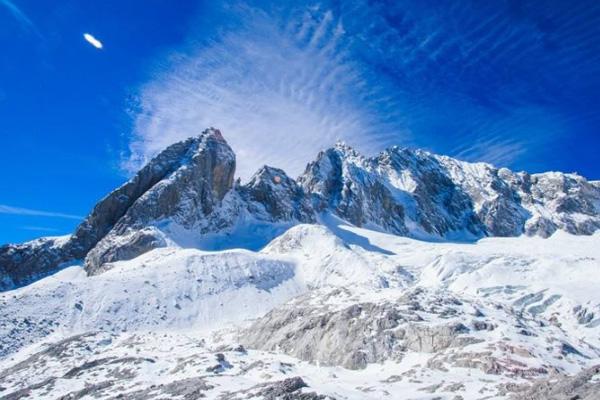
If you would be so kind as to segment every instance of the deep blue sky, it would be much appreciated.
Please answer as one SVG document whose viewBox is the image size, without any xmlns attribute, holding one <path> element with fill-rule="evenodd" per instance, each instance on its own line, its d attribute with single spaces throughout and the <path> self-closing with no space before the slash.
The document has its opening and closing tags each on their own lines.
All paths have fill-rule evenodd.
<svg viewBox="0 0 600 400">
<path fill-rule="evenodd" d="M 596 1 L 448 1 L 290 2 L 214 2 L 145 0 L 86 2 L 76 1 L 0 0 L 0 138 L 0 243 L 68 233 L 97 200 L 124 181 L 135 168 L 169 142 L 200 132 L 207 125 L 219 126 L 237 151 L 241 177 L 247 177 L 258 165 L 269 162 L 296 175 L 317 150 L 340 138 L 369 154 L 394 144 L 419 147 L 473 161 L 483 161 L 531 172 L 550 170 L 575 171 L 591 179 L 600 179 L 600 106 L 600 3 Z M 104 49 L 96 49 L 82 38 L 88 32 L 103 42 Z"/>
</svg>

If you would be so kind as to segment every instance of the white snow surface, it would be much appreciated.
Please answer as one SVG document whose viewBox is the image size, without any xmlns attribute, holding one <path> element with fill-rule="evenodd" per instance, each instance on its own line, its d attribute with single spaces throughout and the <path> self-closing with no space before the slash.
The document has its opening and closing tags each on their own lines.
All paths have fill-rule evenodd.
<svg viewBox="0 0 600 400">
<path fill-rule="evenodd" d="M 136 355 L 154 360 L 137 366 L 136 374 L 121 391 L 125 393 L 155 384 L 192 377 L 214 364 L 214 354 L 219 348 L 236 345 L 235 331 L 299 295 L 342 287 L 363 301 L 393 300 L 412 287 L 454 294 L 469 304 L 479 302 L 526 316 L 537 324 L 553 326 L 558 336 L 581 351 L 582 357 L 553 358 L 543 353 L 548 337 L 507 338 L 514 343 L 529 343 L 539 356 L 539 365 L 552 366 L 565 373 L 575 373 L 583 367 L 600 363 L 600 233 L 590 236 L 573 236 L 559 231 L 551 237 L 486 238 L 474 243 L 426 242 L 355 227 L 326 215 L 319 225 L 296 225 L 258 251 L 239 249 L 209 251 L 173 246 L 154 250 L 132 260 L 116 262 L 111 270 L 88 278 L 80 266 L 72 266 L 23 288 L 0 294 L 0 392 L 1 396 L 58 376 L 51 387 L 32 389 L 33 398 L 56 398 L 85 387 L 91 375 L 63 376 L 71 368 L 94 359 Z M 465 399 L 480 398 L 486 393 L 491 398 L 505 398 L 489 387 L 510 382 L 523 383 L 523 379 L 486 374 L 479 370 L 458 367 L 433 371 L 424 367 L 431 354 L 408 352 L 401 362 L 373 363 L 363 370 L 352 371 L 337 367 L 325 367 L 279 354 L 251 350 L 246 353 L 224 350 L 228 362 L 227 373 L 201 373 L 214 388 L 203 393 L 209 398 L 292 376 L 302 376 L 310 387 L 304 390 L 346 399 L 454 398 L 456 393 L 442 389 L 451 382 L 464 385 L 458 393 Z M 44 368 L 20 364 L 57 341 L 87 332 L 81 345 L 60 360 L 48 361 Z M 410 186 L 410 178 L 399 178 L 398 185 Z M 503 315 L 487 315 L 501 325 Z M 105 372 L 97 371 L 93 381 L 100 381 Z M 186 359 L 193 367 L 177 367 Z M 405 376 L 405 379 L 387 379 L 393 376 Z M 442 382 L 438 389 L 427 388 Z"/>
</svg>

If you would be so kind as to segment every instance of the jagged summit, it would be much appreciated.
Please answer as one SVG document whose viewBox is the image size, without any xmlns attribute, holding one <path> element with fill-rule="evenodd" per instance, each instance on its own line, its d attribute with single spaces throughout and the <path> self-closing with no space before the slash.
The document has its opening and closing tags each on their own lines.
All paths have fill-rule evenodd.
<svg viewBox="0 0 600 400">
<path fill-rule="evenodd" d="M 240 188 L 241 192 L 246 195 L 246 198 L 263 208 L 273 221 L 291 221 L 314 222 L 313 212 L 303 190 L 294 179 L 290 178 L 283 170 L 268 166 L 263 166 L 257 173 L 253 175 L 247 184 Z"/>
<path fill-rule="evenodd" d="M 350 145 L 344 141 L 342 140 L 337 140 L 332 148 L 328 149 L 330 150 L 333 149 L 340 153 L 350 156 L 359 156 L 359 153 Z"/>
<path fill-rule="evenodd" d="M 205 198 L 204 208 L 211 208 L 214 202 L 220 200 L 231 187 L 235 165 L 235 156 L 218 130 L 211 127 L 198 136 L 171 145 L 155 157 L 130 180 L 101 200 L 74 233 L 73 238 L 78 240 L 81 252 L 75 256 L 82 256 L 103 237 L 124 216 L 129 224 L 137 224 L 139 220 L 159 217 L 163 214 L 173 213 L 173 209 L 146 208 L 148 201 L 160 202 L 159 206 L 172 208 L 177 206 L 177 199 L 181 194 L 176 192 L 173 183 L 180 180 L 187 180 L 195 184 L 202 184 L 206 177 L 190 176 L 199 170 L 199 167 L 213 167 L 215 173 L 210 176 L 209 183 L 214 191 L 212 198 Z M 172 196 L 168 199 L 149 199 L 153 196 L 149 191 L 154 188 L 164 197 Z M 206 153 L 210 153 L 210 160 L 201 160 Z M 196 182 L 193 178 L 199 178 Z"/>
<path fill-rule="evenodd" d="M 191 242 L 199 244 L 204 236 L 232 235 L 244 225 L 247 232 L 252 232 L 252 224 L 286 226 L 298 223 L 315 223 L 321 213 L 331 213 L 357 226 L 364 226 L 400 235 L 430 240 L 474 240 L 486 236 L 550 235 L 557 230 L 588 235 L 600 228 L 600 184 L 572 174 L 552 173 L 537 174 L 517 173 L 483 163 L 468 163 L 422 151 L 394 146 L 373 157 L 365 157 L 342 142 L 319 153 L 296 181 L 280 169 L 264 165 L 245 185 L 234 184 L 235 155 L 218 129 L 209 128 L 200 135 L 171 145 L 155 157 L 130 180 L 100 201 L 70 237 L 42 239 L 19 245 L 7 245 L 0 248 L 0 290 L 26 284 L 75 260 L 85 259 L 86 272 L 96 274 L 110 267 L 111 263 L 136 257 L 154 248 Z M 243 241 L 236 246 L 244 247 Z"/>
<path fill-rule="evenodd" d="M 135 186 L 137 181 L 147 181 L 153 184 L 136 196 L 126 197 L 127 208 L 123 214 L 87 255 L 85 261 L 88 272 L 95 273 L 107 262 L 133 258 L 153 248 L 164 246 L 167 242 L 163 234 L 152 226 L 157 222 L 168 219 L 189 229 L 199 220 L 211 214 L 223 199 L 226 193 L 232 188 L 235 170 L 235 155 L 218 130 L 213 128 L 205 130 L 201 135 L 173 145 L 162 152 L 147 165 L 130 181 L 121 188 L 131 185 Z M 109 204 L 115 203 L 122 204 L 122 196 L 118 189 L 105 199 Z"/>
<path fill-rule="evenodd" d="M 90 213 L 69 238 L 51 239 L 26 243 L 22 245 L 7 245 L 0 248 L 0 275 L 3 283 L 0 288 L 8 288 L 25 284 L 55 270 L 65 263 L 86 258 L 86 264 L 92 272 L 100 261 L 131 258 L 147 250 L 165 244 L 163 238 L 152 234 L 152 229 L 145 229 L 150 221 L 172 217 L 184 224 L 189 224 L 187 209 L 191 205 L 198 205 L 202 213 L 208 213 L 217 205 L 232 186 L 235 167 L 235 156 L 218 129 L 210 128 L 199 135 L 171 145 L 156 156 L 131 179 L 99 201 Z M 129 247 L 122 247 L 123 242 L 113 242 L 115 237 L 128 238 Z"/>
</svg>

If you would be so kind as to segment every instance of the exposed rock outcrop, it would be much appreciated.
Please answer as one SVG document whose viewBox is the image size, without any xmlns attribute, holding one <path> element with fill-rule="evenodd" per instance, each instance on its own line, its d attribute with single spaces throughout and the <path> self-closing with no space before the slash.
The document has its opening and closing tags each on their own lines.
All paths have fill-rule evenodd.
<svg viewBox="0 0 600 400">
<path fill-rule="evenodd" d="M 227 395 L 220 398 L 222 400 L 232 400 L 241 398 L 252 399 L 277 400 L 335 400 L 331 397 L 318 394 L 314 392 L 302 391 L 303 388 L 308 388 L 308 386 L 301 377 L 297 376 L 278 381 L 257 385 L 254 387 Z"/>
<path fill-rule="evenodd" d="M 248 203 L 248 210 L 251 214 L 256 215 L 266 214 L 268 219 L 275 222 L 282 221 L 296 221 L 306 223 L 316 222 L 313 210 L 302 188 L 282 170 L 268 166 L 264 166 L 254 175 L 246 185 L 237 188 L 241 195 Z"/>
<path fill-rule="evenodd" d="M 218 130 L 210 129 L 199 136 L 171 146 L 148 164 L 125 186 L 142 179 L 151 171 L 158 171 L 162 178 L 132 202 L 123 215 L 87 255 L 85 262 L 88 273 L 97 274 L 105 263 L 133 258 L 154 248 L 165 246 L 166 241 L 159 229 L 154 226 L 167 219 L 184 227 L 191 227 L 199 220 L 211 214 L 232 186 L 235 169 L 235 155 Z M 116 192 L 109 196 L 118 201 L 120 197 Z"/>
<path fill-rule="evenodd" d="M 428 368 L 441 371 L 457 368 L 479 369 L 486 374 L 532 379 L 543 377 L 555 372 L 538 356 L 540 351 L 561 359 L 566 358 L 584 363 L 597 350 L 579 342 L 585 349 L 577 350 L 563 339 L 558 328 L 531 318 L 525 318 L 511 308 L 504 308 L 496 304 L 475 303 L 473 299 L 458 297 L 448 292 L 417 287 L 406 290 L 396 298 L 380 298 L 375 294 L 356 295 L 353 289 L 337 288 L 332 290 L 314 291 L 296 298 L 255 320 L 251 326 L 241 330 L 238 338 L 246 348 L 280 352 L 310 362 L 356 370 L 365 368 L 369 364 L 390 361 L 401 362 L 408 354 L 421 353 Z M 533 347 L 516 339 L 524 329 L 533 337 L 541 336 L 548 339 Z M 502 320 L 502 336 L 495 332 Z M 485 309 L 473 319 L 473 310 Z M 495 315 L 491 319 L 484 315 Z"/>
<path fill-rule="evenodd" d="M 433 353 L 452 347 L 463 346 L 478 341 L 468 336 L 469 328 L 460 323 L 453 322 L 431 325 L 424 323 L 419 315 L 411 305 L 421 292 L 414 290 L 396 302 L 372 303 L 359 303 L 338 309 L 320 308 L 311 304 L 310 296 L 298 299 L 284 306 L 275 309 L 256 321 L 251 327 L 244 331 L 240 338 L 247 347 L 271 351 L 280 351 L 306 361 L 319 362 L 325 365 L 338 365 L 351 369 L 363 369 L 370 363 L 382 362 L 388 360 L 401 360 L 406 350 Z M 323 297 L 329 300 L 343 295 L 339 288 Z M 438 299 L 428 305 L 435 308 L 442 304 L 444 300 Z"/>
<path fill-rule="evenodd" d="M 365 158 L 345 144 L 319 153 L 317 160 L 309 164 L 298 181 L 310 195 L 316 210 L 330 210 L 357 226 L 375 225 L 389 232 L 416 237 L 455 239 L 472 239 L 487 236 L 517 236 L 523 234 L 547 237 L 560 229 L 576 235 L 582 234 L 589 235 L 600 228 L 600 192 L 598 185 L 578 175 L 553 172 L 531 175 L 524 172 L 515 173 L 505 168 L 496 168 L 486 163 L 469 163 L 419 150 L 393 147 L 372 158 Z"/>
<path fill-rule="evenodd" d="M 408 234 L 409 230 L 405 223 L 406 205 L 394 197 L 394 194 L 386 184 L 370 172 L 375 165 L 373 160 L 366 159 L 351 148 L 339 143 L 336 147 L 319 153 L 316 160 L 308 165 L 305 172 L 298 180 L 306 192 L 310 194 L 313 204 L 318 212 L 330 210 L 354 225 L 361 226 L 368 224 L 375 224 L 394 233 L 404 235 Z"/>
<path fill-rule="evenodd" d="M 600 398 L 600 364 L 599 365 L 586 369 L 573 376 L 568 376 L 556 377 L 534 383 L 531 387 L 524 391 L 513 395 L 510 399 L 519 400 L 594 400 Z"/>
<path fill-rule="evenodd" d="M 86 258 L 86 269 L 92 274 L 97 272 L 103 263 L 120 259 L 129 259 L 151 249 L 165 244 L 164 240 L 153 228 L 146 229 L 149 223 L 164 218 L 173 217 L 183 224 L 189 224 L 192 219 L 211 212 L 232 186 L 235 167 L 235 155 L 218 130 L 210 128 L 200 135 L 171 145 L 154 158 L 130 180 L 101 200 L 77 228 L 70 238 L 42 239 L 18 245 L 8 245 L 0 248 L 0 291 L 23 285 L 60 268 L 61 264 Z"/>
<path fill-rule="evenodd" d="M 71 250 L 69 239 L 68 238 L 43 238 L 20 244 L 9 244 L 0 247 L 0 291 L 8 290 L 17 287 L 22 286 L 41 278 L 57 270 L 64 264 L 74 259 Z"/>
</svg>

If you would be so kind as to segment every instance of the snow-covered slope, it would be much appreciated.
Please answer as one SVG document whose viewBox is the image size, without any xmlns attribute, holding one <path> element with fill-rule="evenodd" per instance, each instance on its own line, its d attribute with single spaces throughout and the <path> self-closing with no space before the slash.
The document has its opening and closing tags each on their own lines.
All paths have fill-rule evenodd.
<svg viewBox="0 0 600 400">
<path fill-rule="evenodd" d="M 406 286 L 411 277 L 397 265 L 395 261 L 344 242 L 323 225 L 300 225 L 290 229 L 258 253 L 242 249 L 211 252 L 176 247 L 158 248 L 132 260 L 115 262 L 102 274 L 88 277 L 80 265 L 67 268 L 54 275 L 20 289 L 0 294 L 0 321 L 8 321 L 10 316 L 19 316 L 17 324 L 0 322 L 1 342 L 0 355 L 7 354 L 22 346 L 54 332 L 83 332 L 99 328 L 119 331 L 157 327 L 180 329 L 201 329 L 221 326 L 225 322 L 239 321 L 266 313 L 270 309 L 309 289 L 332 285 L 346 286 L 348 282 L 369 288 Z"/>
<path fill-rule="evenodd" d="M 259 393 L 258 398 L 270 398 L 260 390 L 289 390 L 289 395 L 327 395 L 336 398 L 443 398 L 501 398 L 529 387 L 531 381 L 576 374 L 600 362 L 600 298 L 597 294 L 597 278 L 600 267 L 600 235 L 576 236 L 560 232 L 551 237 L 487 238 L 474 243 L 427 242 L 354 227 L 332 215 L 322 217 L 319 225 L 297 225 L 276 238 L 261 251 L 229 250 L 211 252 L 177 247 L 157 248 L 132 260 L 115 262 L 105 273 L 89 277 L 76 265 L 28 286 L 0 294 L 1 394 L 28 392 L 36 398 L 54 398 L 74 392 L 102 398 L 122 394 L 135 398 L 168 397 L 195 391 L 210 398 L 239 398 Z M 285 378 L 300 377 L 309 388 L 299 389 Z M 587 375 L 593 388 L 595 374 Z"/>
</svg>

